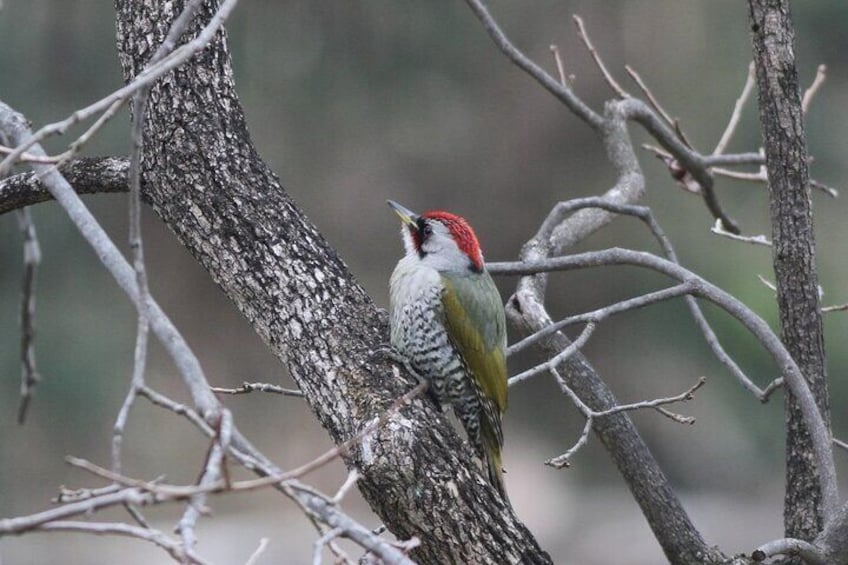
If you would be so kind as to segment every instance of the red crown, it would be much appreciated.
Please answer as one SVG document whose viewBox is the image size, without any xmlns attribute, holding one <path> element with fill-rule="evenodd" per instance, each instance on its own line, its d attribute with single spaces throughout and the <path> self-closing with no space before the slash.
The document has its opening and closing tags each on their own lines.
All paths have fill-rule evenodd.
<svg viewBox="0 0 848 565">
<path fill-rule="evenodd" d="M 482 256 L 479 242 L 472 228 L 464 218 L 446 211 L 434 210 L 423 213 L 421 217 L 441 221 L 448 229 L 452 235 L 460 250 L 464 252 L 471 260 L 477 270 L 482 270 Z"/>
</svg>

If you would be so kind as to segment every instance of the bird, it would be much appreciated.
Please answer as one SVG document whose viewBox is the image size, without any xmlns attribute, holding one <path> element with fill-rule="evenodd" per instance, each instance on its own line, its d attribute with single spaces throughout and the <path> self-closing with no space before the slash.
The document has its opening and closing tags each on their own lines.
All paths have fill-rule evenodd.
<svg viewBox="0 0 848 565">
<path fill-rule="evenodd" d="M 418 377 L 427 380 L 430 395 L 443 407 L 450 405 L 466 432 L 468 440 L 485 467 L 489 481 L 505 502 L 509 505 L 502 464 L 503 433 L 502 416 L 507 407 L 506 326 L 504 306 L 495 283 L 486 269 L 477 236 L 465 219 L 450 212 L 435 210 L 417 214 L 389 199 L 388 204 L 402 220 L 401 232 L 405 253 L 396 265 L 389 282 L 390 347 Z"/>
</svg>

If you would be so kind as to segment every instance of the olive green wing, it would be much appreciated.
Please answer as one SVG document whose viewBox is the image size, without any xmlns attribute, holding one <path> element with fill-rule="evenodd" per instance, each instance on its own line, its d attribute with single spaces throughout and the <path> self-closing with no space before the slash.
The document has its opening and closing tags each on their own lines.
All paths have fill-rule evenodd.
<svg viewBox="0 0 848 565">
<path fill-rule="evenodd" d="M 498 411 L 497 422 L 492 422 L 500 433 L 500 416 L 507 408 L 507 372 L 505 352 L 506 346 L 506 326 L 504 310 L 500 295 L 490 275 L 485 270 L 482 274 L 466 275 L 442 274 L 442 280 L 444 285 L 443 302 L 446 329 L 453 344 L 460 352 L 486 398 L 491 399 Z"/>
</svg>

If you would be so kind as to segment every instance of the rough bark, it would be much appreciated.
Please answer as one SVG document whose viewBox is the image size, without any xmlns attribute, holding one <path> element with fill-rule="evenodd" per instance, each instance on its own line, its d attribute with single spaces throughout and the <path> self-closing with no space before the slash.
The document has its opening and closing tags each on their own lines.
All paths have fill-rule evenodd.
<svg viewBox="0 0 848 565">
<path fill-rule="evenodd" d="M 411 384 L 387 363 L 368 360 L 368 350 L 387 340 L 385 320 L 328 243 L 291 200 L 252 145 L 234 87 L 225 34 L 221 33 L 207 50 L 162 79 L 151 91 L 144 142 L 143 177 L 151 206 L 241 310 L 265 342 L 283 360 L 323 426 L 337 443 L 350 437 L 379 414 Z M 430 402 L 421 398 L 349 454 L 346 461 L 363 473 L 358 485 L 371 506 L 399 538 L 418 536 L 422 543 L 412 556 L 422 562 L 550 562 L 527 529 L 493 491 L 448 421 Z M 135 75 L 158 45 L 183 3 L 159 0 L 116 0 L 119 54 L 126 79 Z M 205 2 L 198 19 L 207 20 L 216 2 Z"/>
<path fill-rule="evenodd" d="M 60 168 L 61 172 L 74 187 L 75 191 L 80 194 L 128 192 L 127 173 L 129 166 L 127 159 L 118 157 L 99 157 L 97 158 L 82 158 L 74 160 Z M 36 173 L 22 173 L 0 181 L 0 215 L 24 207 L 51 200 L 52 196 L 41 183 Z"/>
<path fill-rule="evenodd" d="M 781 338 L 802 371 L 826 423 L 830 421 L 824 344 L 815 256 L 815 243 L 809 185 L 808 156 L 794 52 L 794 32 L 788 0 L 750 0 L 750 15 L 759 97 L 760 119 L 763 132 L 768 177 L 773 243 L 773 263 L 775 269 Z M 811 441 L 795 397 L 786 389 L 785 393 L 786 441 L 786 485 L 784 515 L 785 534 L 789 537 L 812 541 L 823 527 L 822 495 L 813 458 Z"/>
</svg>

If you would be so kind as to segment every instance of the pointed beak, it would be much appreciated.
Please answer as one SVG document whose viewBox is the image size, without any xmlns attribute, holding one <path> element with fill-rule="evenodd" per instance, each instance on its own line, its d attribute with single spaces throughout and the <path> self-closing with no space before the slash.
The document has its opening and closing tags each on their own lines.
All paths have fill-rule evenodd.
<svg viewBox="0 0 848 565">
<path fill-rule="evenodd" d="M 387 204 L 397 213 L 403 223 L 417 229 L 417 221 L 419 216 L 413 212 L 393 200 L 387 200 Z"/>
</svg>

